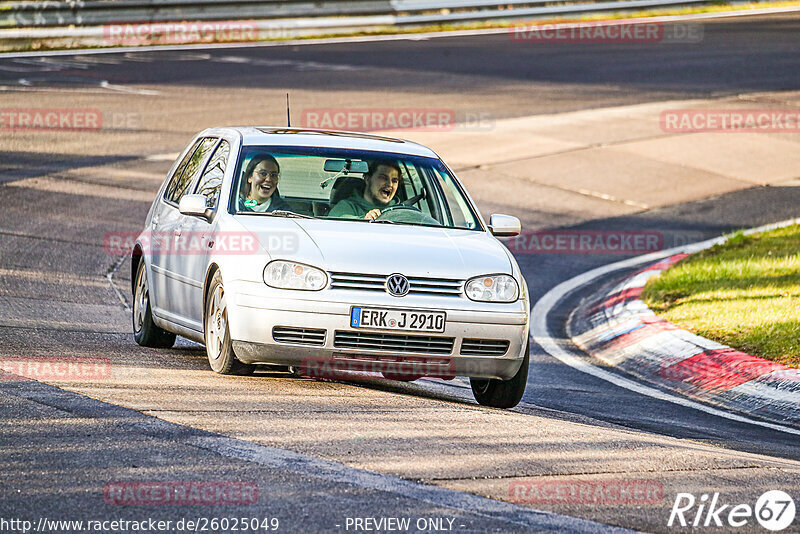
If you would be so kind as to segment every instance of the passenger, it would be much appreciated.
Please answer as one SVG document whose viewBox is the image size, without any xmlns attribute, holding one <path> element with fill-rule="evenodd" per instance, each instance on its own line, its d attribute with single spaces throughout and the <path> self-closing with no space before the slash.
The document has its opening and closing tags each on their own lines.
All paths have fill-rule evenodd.
<svg viewBox="0 0 800 534">
<path fill-rule="evenodd" d="M 369 220 L 374 220 L 380 216 L 382 210 L 397 203 L 395 198 L 398 188 L 402 183 L 400 166 L 393 160 L 378 160 L 370 163 L 370 170 L 364 177 L 365 185 L 363 194 L 356 192 L 351 196 L 337 203 L 331 210 L 328 217 L 335 218 L 361 218 Z"/>
<path fill-rule="evenodd" d="M 240 211 L 263 212 L 270 212 L 278 210 L 292 210 L 289 205 L 278 193 L 278 184 L 280 176 L 280 167 L 277 161 L 271 154 L 257 154 L 249 162 L 243 175 L 246 180 L 242 182 L 241 194 L 239 200 Z"/>
</svg>

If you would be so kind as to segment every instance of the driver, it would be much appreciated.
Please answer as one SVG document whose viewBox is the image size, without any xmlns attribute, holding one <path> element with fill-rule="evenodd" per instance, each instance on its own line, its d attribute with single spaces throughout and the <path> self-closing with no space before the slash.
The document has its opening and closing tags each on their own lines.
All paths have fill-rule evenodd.
<svg viewBox="0 0 800 534">
<path fill-rule="evenodd" d="M 402 182 L 400 166 L 393 160 L 378 160 L 370 163 L 370 170 L 364 177 L 365 185 L 363 195 L 357 192 L 337 203 L 331 210 L 328 216 L 335 218 L 361 218 L 369 220 L 374 220 L 381 215 L 382 210 L 396 203 L 395 195 Z"/>
</svg>

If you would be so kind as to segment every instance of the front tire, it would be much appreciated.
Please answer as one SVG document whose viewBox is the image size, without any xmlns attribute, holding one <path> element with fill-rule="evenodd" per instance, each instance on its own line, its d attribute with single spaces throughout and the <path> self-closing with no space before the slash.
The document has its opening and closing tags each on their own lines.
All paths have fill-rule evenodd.
<svg viewBox="0 0 800 534">
<path fill-rule="evenodd" d="M 211 369 L 217 373 L 227 375 L 248 375 L 253 373 L 255 366 L 240 362 L 236 357 L 232 347 L 232 342 L 229 330 L 226 298 L 220 271 L 215 271 L 206 299 L 204 318 L 204 336 L 207 356 Z"/>
<path fill-rule="evenodd" d="M 136 276 L 136 283 L 134 287 L 132 316 L 134 339 L 141 346 L 156 348 L 169 348 L 174 345 L 176 338 L 175 334 L 162 329 L 155 324 L 152 317 L 152 312 L 149 297 L 149 288 L 144 259 L 140 259 Z"/>
<path fill-rule="evenodd" d="M 474 397 L 479 404 L 490 407 L 499 408 L 512 408 L 518 404 L 522 398 L 527 384 L 528 371 L 529 367 L 529 359 L 530 341 L 526 345 L 524 358 L 520 367 L 516 374 L 510 380 L 486 379 L 469 378 Z"/>
</svg>

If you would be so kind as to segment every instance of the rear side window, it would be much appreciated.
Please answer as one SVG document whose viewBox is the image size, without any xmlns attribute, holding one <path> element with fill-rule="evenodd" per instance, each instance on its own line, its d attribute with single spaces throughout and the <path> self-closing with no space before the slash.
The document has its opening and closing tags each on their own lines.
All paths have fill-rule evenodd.
<svg viewBox="0 0 800 534">
<path fill-rule="evenodd" d="M 201 194 L 206 197 L 206 207 L 211 208 L 215 208 L 217 204 L 224 175 L 230 152 L 230 146 L 228 142 L 223 140 L 213 154 L 200 180 L 196 189 L 195 194 Z"/>
<path fill-rule="evenodd" d="M 205 138 L 196 142 L 194 149 L 189 151 L 184 159 L 179 166 L 165 193 L 165 199 L 170 202 L 179 203 L 181 197 L 185 194 L 199 170 L 202 163 L 209 152 L 217 142 L 217 138 Z"/>
</svg>

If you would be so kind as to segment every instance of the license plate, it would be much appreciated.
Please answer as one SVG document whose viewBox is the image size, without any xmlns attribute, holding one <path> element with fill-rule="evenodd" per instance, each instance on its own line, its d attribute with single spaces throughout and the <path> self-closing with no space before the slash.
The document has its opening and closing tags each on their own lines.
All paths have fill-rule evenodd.
<svg viewBox="0 0 800 534">
<path fill-rule="evenodd" d="M 364 328 L 388 330 L 396 330 L 430 332 L 444 332 L 446 317 L 445 312 L 437 311 L 427 311 L 404 309 L 396 309 L 357 307 L 351 307 L 351 328 Z"/>
</svg>

